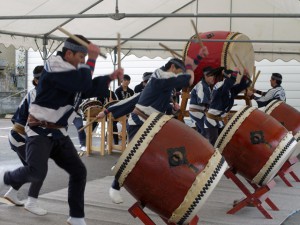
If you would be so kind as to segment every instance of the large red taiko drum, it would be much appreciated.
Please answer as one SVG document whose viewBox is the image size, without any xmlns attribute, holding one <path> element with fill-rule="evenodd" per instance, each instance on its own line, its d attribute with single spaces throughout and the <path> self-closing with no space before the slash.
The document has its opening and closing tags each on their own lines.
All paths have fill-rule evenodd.
<svg viewBox="0 0 300 225">
<path fill-rule="evenodd" d="M 128 192 L 143 205 L 171 223 L 182 224 L 187 224 L 192 220 L 213 190 L 227 168 L 227 163 L 222 156 L 206 139 L 193 129 L 168 115 L 153 113 L 146 121 L 124 151 L 117 163 L 114 169 L 115 176 L 121 185 L 125 187 Z"/>
<path fill-rule="evenodd" d="M 292 154 L 297 143 L 292 134 L 274 118 L 254 107 L 245 106 L 236 112 L 226 125 L 219 136 L 215 144 L 231 168 L 245 178 L 253 183 L 260 185 L 264 185 L 271 181 L 285 162 L 290 156 Z"/>
<path fill-rule="evenodd" d="M 293 154 L 294 155 L 296 156 L 300 154 L 300 113 L 298 110 L 291 106 L 280 100 L 273 100 L 267 105 L 265 109 L 265 113 L 272 116 L 273 117 L 283 125 L 287 130 L 291 131 L 295 138 L 298 143 Z"/>
<path fill-rule="evenodd" d="M 194 72 L 195 75 L 194 84 L 195 85 L 200 81 L 203 76 L 203 68 L 210 66 L 214 68 L 223 67 L 228 69 L 232 69 L 235 67 L 234 62 L 237 63 L 238 68 L 243 72 L 243 68 L 238 59 L 239 58 L 241 62 L 247 69 L 251 74 L 253 70 L 255 61 L 254 58 L 254 51 L 253 46 L 248 37 L 244 34 L 236 32 L 222 31 L 212 31 L 208 32 L 200 33 L 201 40 L 203 38 L 203 44 L 208 48 L 209 55 L 203 59 L 201 61 Z M 194 35 L 187 44 L 184 50 L 184 57 L 188 55 L 192 58 L 196 58 L 200 48 L 199 42 L 195 42 L 198 36 Z"/>
</svg>

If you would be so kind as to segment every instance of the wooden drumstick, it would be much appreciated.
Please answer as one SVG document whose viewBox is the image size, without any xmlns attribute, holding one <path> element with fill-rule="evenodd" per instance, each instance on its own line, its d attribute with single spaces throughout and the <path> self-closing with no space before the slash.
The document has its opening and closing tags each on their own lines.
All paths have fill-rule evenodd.
<svg viewBox="0 0 300 225">
<path fill-rule="evenodd" d="M 202 40 L 200 36 L 199 35 L 198 30 L 197 32 L 197 28 L 193 20 L 191 20 L 191 22 L 192 24 L 196 35 L 200 46 L 203 47 L 204 45 Z"/>
<path fill-rule="evenodd" d="M 57 27 L 58 31 L 59 29 L 60 31 L 68 36 L 83 46 L 87 47 L 87 49 L 89 44 L 76 36 L 70 33 L 61 27 Z M 104 54 L 100 52 L 99 55 L 106 59 L 107 58 L 105 54 L 104 56 Z"/>
<path fill-rule="evenodd" d="M 85 129 L 89 126 L 91 125 L 99 119 L 97 118 L 94 119 L 78 130 L 78 132 L 80 132 Z"/>
<path fill-rule="evenodd" d="M 252 90 L 253 89 L 256 82 L 261 72 L 260 69 L 254 78 L 253 81 L 251 85 Z"/>
<path fill-rule="evenodd" d="M 253 69 L 252 81 L 256 80 L 255 79 L 256 70 L 256 66 L 254 66 Z"/>
<path fill-rule="evenodd" d="M 117 51 L 118 65 L 118 69 L 122 68 L 121 67 L 121 44 L 120 37 L 120 33 L 117 33 Z M 121 83 L 120 79 L 118 77 L 118 85 L 122 84 Z"/>
<path fill-rule="evenodd" d="M 175 55 L 179 57 L 179 58 L 183 58 L 180 54 L 169 48 L 165 45 L 161 43 L 159 43 L 160 46 L 167 50 L 174 56 Z"/>
</svg>

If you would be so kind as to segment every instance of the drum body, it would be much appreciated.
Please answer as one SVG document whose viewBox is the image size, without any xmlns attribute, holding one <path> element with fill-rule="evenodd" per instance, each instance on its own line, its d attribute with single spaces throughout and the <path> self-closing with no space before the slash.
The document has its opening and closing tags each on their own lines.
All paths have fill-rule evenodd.
<svg viewBox="0 0 300 225">
<path fill-rule="evenodd" d="M 295 138 L 298 143 L 293 154 L 293 155 L 297 156 L 296 155 L 300 154 L 300 113 L 298 110 L 287 104 L 283 101 L 278 100 L 274 100 L 268 104 L 265 109 L 265 113 L 272 116 L 274 118 L 282 124 L 287 130 L 291 131 Z"/>
<path fill-rule="evenodd" d="M 272 117 L 254 107 L 246 106 L 235 113 L 228 123 L 226 125 L 219 136 L 215 144 L 232 169 L 248 180 L 259 185 L 264 185 L 271 181 L 285 162 L 291 155 L 297 142 L 289 131 Z"/>
<path fill-rule="evenodd" d="M 242 62 L 242 63 L 250 72 L 253 71 L 255 61 L 254 58 L 254 51 L 253 46 L 251 42 L 236 42 L 216 41 L 218 40 L 239 41 L 248 41 L 249 39 L 246 35 L 239 33 L 235 32 L 223 31 L 212 31 L 210 32 L 200 33 L 200 36 L 203 40 L 204 45 L 208 48 L 209 55 L 203 59 L 201 61 L 194 72 L 195 75 L 194 84 L 195 85 L 200 81 L 203 76 L 203 68 L 210 66 L 214 68 L 223 67 L 229 69 L 233 69 L 235 66 L 233 62 L 236 62 L 239 69 L 243 72 L 243 66 L 238 62 L 237 55 Z M 195 34 L 187 44 L 184 51 L 184 57 L 187 55 L 195 59 L 199 51 L 200 47 L 198 42 L 193 42 L 198 39 Z M 212 40 L 210 43 L 204 40 L 206 39 Z M 232 59 L 230 56 L 233 56 L 233 61 Z M 240 78 L 236 81 L 239 82 Z M 214 43 L 213 40 L 216 40 Z"/>
<path fill-rule="evenodd" d="M 86 100 L 80 105 L 80 109 L 81 109 L 83 113 L 85 118 L 87 117 L 87 114 L 89 108 L 90 110 L 90 116 L 92 117 L 96 117 L 102 110 L 102 104 L 101 102 L 97 100 L 92 100 L 88 99 Z"/>
<path fill-rule="evenodd" d="M 218 151 L 213 148 L 206 139 L 197 132 L 181 122 L 166 115 L 153 113 L 146 121 L 124 151 L 117 163 L 114 169 L 115 176 L 119 183 L 126 188 L 128 192 L 144 206 L 148 208 L 170 222 L 178 224 L 187 224 L 197 213 L 219 181 L 227 167 L 227 163 Z"/>
</svg>

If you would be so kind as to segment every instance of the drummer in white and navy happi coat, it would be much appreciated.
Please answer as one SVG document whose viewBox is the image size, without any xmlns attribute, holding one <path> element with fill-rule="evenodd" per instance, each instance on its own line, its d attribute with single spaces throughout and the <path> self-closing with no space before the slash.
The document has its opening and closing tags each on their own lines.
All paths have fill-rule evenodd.
<svg viewBox="0 0 300 225">
<path fill-rule="evenodd" d="M 203 77 L 195 86 L 192 90 L 190 94 L 189 114 L 191 118 L 191 119 L 195 121 L 197 131 L 202 135 L 205 137 L 206 135 L 204 127 L 204 123 L 205 113 L 208 109 L 211 101 L 211 98 L 212 88 L 215 82 L 215 76 L 214 69 L 211 67 L 205 67 L 203 70 Z"/>
<path fill-rule="evenodd" d="M 29 91 L 20 104 L 17 110 L 14 114 L 11 120 L 13 125 L 8 137 L 11 148 L 13 150 L 16 152 L 21 161 L 24 166 L 28 165 L 26 161 L 26 137 L 25 128 L 29 112 L 29 108 L 31 103 L 35 100 L 36 94 L 36 87 L 43 70 L 44 66 L 40 65 L 35 67 L 33 71 L 33 76 L 34 78 L 32 82 L 35 87 Z M 43 180 L 38 182 L 31 182 L 28 192 L 28 198 L 26 202 L 24 208 L 28 211 L 37 215 L 43 215 L 47 214 L 47 210 L 39 207 L 38 200 L 38 196 L 43 183 Z M 20 187 L 21 186 L 16 186 L 10 188 L 8 192 L 3 196 L 8 200 L 14 204 L 21 207 L 24 203 L 18 199 L 17 193 Z"/>
<path fill-rule="evenodd" d="M 46 63 L 44 71 L 41 76 L 39 82 L 35 101 L 31 104 L 26 128 L 25 128 L 28 138 L 26 150 L 27 160 L 28 166 L 24 166 L 12 171 L 5 172 L 4 177 L 4 183 L 13 186 L 21 186 L 28 182 L 32 182 L 43 181 L 46 176 L 48 168 L 48 159 L 52 158 L 58 166 L 65 170 L 69 175 L 68 201 L 69 205 L 69 215 L 68 224 L 85 225 L 84 198 L 84 193 L 86 182 L 86 169 L 84 164 L 78 156 L 76 148 L 68 135 L 67 128 L 74 120 L 75 114 L 73 105 L 75 96 L 78 92 L 82 92 L 82 98 L 97 97 L 107 93 L 110 81 L 117 78 L 123 79 L 123 69 L 117 69 L 111 75 L 103 76 L 99 76 L 92 79 L 92 72 L 95 65 L 95 61 L 99 54 L 99 47 L 90 43 L 87 48 L 70 38 L 65 41 L 62 54 L 55 56 L 51 56 Z M 83 36 L 78 35 L 77 37 L 88 42 Z M 86 54 L 88 58 L 87 64 L 84 64 Z"/>
<path fill-rule="evenodd" d="M 272 73 L 271 79 L 270 80 L 270 84 L 272 88 L 267 91 L 268 92 L 263 92 L 255 89 L 251 90 L 248 91 L 247 94 L 250 98 L 255 100 L 257 103 L 258 107 L 262 107 L 266 106 L 272 101 L 276 99 L 278 100 L 285 101 L 286 101 L 286 96 L 284 88 L 281 86 L 282 80 L 282 75 L 278 73 Z M 254 95 L 254 93 L 261 95 L 260 97 Z"/>
<path fill-rule="evenodd" d="M 143 124 L 147 117 L 154 112 L 160 112 L 165 113 L 170 107 L 170 100 L 172 93 L 174 89 L 179 88 L 187 87 L 191 85 L 190 81 L 194 79 L 190 72 L 186 71 L 184 63 L 178 59 L 174 58 L 169 60 L 167 64 L 161 68 L 158 69 L 152 74 L 150 79 L 141 94 L 138 102 L 134 110 L 130 115 L 128 121 L 128 125 L 127 129 L 129 138 L 130 141 L 132 139 L 138 130 Z M 173 105 L 174 109 L 176 110 L 178 106 Z"/>
<path fill-rule="evenodd" d="M 216 141 L 218 136 L 224 126 L 223 119 L 231 109 L 233 106 L 235 97 L 242 91 L 248 88 L 252 81 L 248 77 L 246 69 L 245 71 L 245 75 L 242 76 L 240 83 L 236 84 L 236 79 L 239 72 L 237 67 L 234 71 L 230 70 L 224 70 L 223 73 L 225 79 L 215 84 L 212 93 L 212 97 L 210 106 L 205 118 L 204 124 L 206 132 L 207 137 L 213 146 Z"/>
<path fill-rule="evenodd" d="M 127 122 L 127 132 L 129 141 L 132 139 L 144 122 L 151 114 L 155 112 L 166 113 L 170 106 L 170 100 L 172 93 L 175 88 L 181 88 L 188 87 L 192 85 L 194 80 L 194 71 L 202 57 L 204 57 L 209 54 L 205 46 L 200 49 L 197 59 L 191 59 L 190 57 L 186 57 L 184 64 L 182 60 L 175 58 L 173 58 L 167 62 L 164 66 L 156 70 L 152 75 L 144 89 L 139 96 L 134 99 L 139 99 L 133 111 L 130 115 Z M 118 182 L 115 178 L 109 191 L 109 195 L 114 203 L 119 203 L 124 202 L 120 193 L 120 187 Z M 178 107 L 179 110 L 179 104 Z"/>
</svg>

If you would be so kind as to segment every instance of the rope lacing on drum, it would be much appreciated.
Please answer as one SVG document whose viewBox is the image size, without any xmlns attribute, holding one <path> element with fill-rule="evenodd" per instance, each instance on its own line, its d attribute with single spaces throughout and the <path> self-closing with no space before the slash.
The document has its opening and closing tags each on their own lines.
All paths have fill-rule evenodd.
<svg viewBox="0 0 300 225">
<path fill-rule="evenodd" d="M 233 127 L 244 113 L 250 108 L 251 108 L 250 106 L 246 106 L 240 113 L 230 124 L 228 128 L 228 130 L 227 128 L 224 134 L 221 138 L 219 142 L 218 141 L 217 146 L 214 147 L 216 148 L 220 148 L 220 147 L 227 136 L 229 132 L 230 132 Z"/>
<path fill-rule="evenodd" d="M 189 208 L 183 216 L 179 221 L 178 224 L 180 225 L 184 224 L 184 223 L 186 220 L 194 210 L 197 206 L 200 201 L 201 201 L 202 197 L 204 197 L 206 192 L 210 189 L 209 188 L 214 181 L 216 177 L 217 177 L 219 173 L 222 168 L 222 167 L 225 162 L 225 160 L 223 156 L 220 161 L 216 167 L 216 168 L 213 172 L 211 176 L 208 180 L 207 182 L 202 189 L 193 202 Z"/>
<path fill-rule="evenodd" d="M 156 124 L 164 115 L 163 113 L 159 113 L 153 120 L 141 135 L 139 139 L 138 139 L 136 143 L 133 147 L 130 152 L 125 159 L 119 169 L 115 176 L 116 179 L 118 180 L 130 161 L 137 151 L 147 136 Z"/>
<path fill-rule="evenodd" d="M 283 149 L 277 156 L 272 163 L 263 176 L 259 182 L 259 185 L 263 185 L 264 180 L 265 180 L 268 175 L 272 170 L 277 163 L 280 159 L 282 156 L 290 146 L 295 140 L 295 138 L 291 138 L 291 139 Z"/>
</svg>

